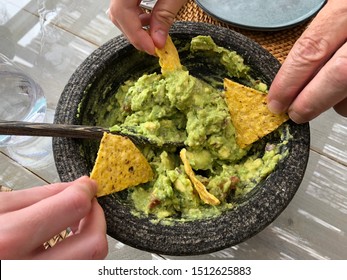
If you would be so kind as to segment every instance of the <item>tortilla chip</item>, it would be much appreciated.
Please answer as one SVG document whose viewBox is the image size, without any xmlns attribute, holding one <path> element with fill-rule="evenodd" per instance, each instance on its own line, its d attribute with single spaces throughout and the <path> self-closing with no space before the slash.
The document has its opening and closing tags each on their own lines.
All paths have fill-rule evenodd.
<svg viewBox="0 0 347 280">
<path fill-rule="evenodd" d="M 153 179 L 153 172 L 149 164 L 144 156 L 138 148 L 133 143 L 130 139 L 120 136 L 107 133 L 105 132 L 101 141 L 96 161 L 90 176 L 90 178 L 97 181 L 98 185 L 97 197 L 106 195 L 126 189 L 149 181 Z"/>
<path fill-rule="evenodd" d="M 207 204 L 213 205 L 217 205 L 221 203 L 220 202 L 215 196 L 208 192 L 206 188 L 196 177 L 186 156 L 186 149 L 182 149 L 180 153 L 180 155 L 182 162 L 183 162 L 185 171 L 192 182 L 201 199 L 202 200 Z"/>
<path fill-rule="evenodd" d="M 236 142 L 242 149 L 261 138 L 277 129 L 280 125 L 289 119 L 288 114 L 274 114 L 267 108 L 267 95 L 264 93 L 232 81 L 228 79 L 224 79 L 224 83 L 226 100 L 230 113 L 232 121 L 236 131 Z"/>
<path fill-rule="evenodd" d="M 155 51 L 159 58 L 159 63 L 161 67 L 162 73 L 164 74 L 168 72 L 172 72 L 173 71 L 182 69 L 182 67 L 178 53 L 178 52 L 170 36 L 168 36 L 166 42 L 166 43 L 163 49 L 157 49 L 156 47 Z"/>
</svg>

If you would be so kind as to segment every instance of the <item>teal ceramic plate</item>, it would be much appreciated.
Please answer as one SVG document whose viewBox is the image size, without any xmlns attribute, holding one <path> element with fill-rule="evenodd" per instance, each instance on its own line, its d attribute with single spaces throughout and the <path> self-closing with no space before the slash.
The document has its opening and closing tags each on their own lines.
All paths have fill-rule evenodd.
<svg viewBox="0 0 347 280">
<path fill-rule="evenodd" d="M 256 30 L 279 30 L 295 26 L 307 20 L 313 16 L 322 8 L 326 1 L 324 0 L 278 0 L 276 1 L 270 0 L 196 0 L 197 4 L 208 14 L 217 19 L 227 23 L 238 27 Z"/>
</svg>

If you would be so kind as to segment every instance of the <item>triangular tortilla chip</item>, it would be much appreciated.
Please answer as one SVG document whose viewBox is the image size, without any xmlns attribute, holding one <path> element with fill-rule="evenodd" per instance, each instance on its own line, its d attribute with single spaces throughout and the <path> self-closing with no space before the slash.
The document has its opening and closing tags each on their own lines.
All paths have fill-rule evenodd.
<svg viewBox="0 0 347 280">
<path fill-rule="evenodd" d="M 236 143 L 242 148 L 244 148 L 278 128 L 283 123 L 289 119 L 288 115 L 284 113 L 282 114 L 274 114 L 267 108 L 267 97 L 265 93 L 256 90 L 232 81 L 228 79 L 224 79 L 225 94 L 226 100 L 230 113 L 232 121 L 236 131 Z"/>
<path fill-rule="evenodd" d="M 135 186 L 149 181 L 153 179 L 153 172 L 149 164 L 144 156 L 138 148 L 133 143 L 130 139 L 120 136 L 107 133 L 105 132 L 101 141 L 96 161 L 90 176 L 90 178 L 97 181 L 98 185 L 97 197 L 106 195 L 126 189 L 126 188 Z"/>
<path fill-rule="evenodd" d="M 215 196 L 208 192 L 205 186 L 197 179 L 191 166 L 186 156 L 186 149 L 182 149 L 180 152 L 180 156 L 182 161 L 183 162 L 185 171 L 189 178 L 193 184 L 201 199 L 203 201 L 207 204 L 213 205 L 217 205 L 221 203 L 220 202 Z"/>
<path fill-rule="evenodd" d="M 161 67 L 162 74 L 163 74 L 174 71 L 182 69 L 182 67 L 178 53 L 178 52 L 170 36 L 168 36 L 166 42 L 166 43 L 163 49 L 160 49 L 156 48 L 155 51 L 159 58 L 159 63 Z"/>
</svg>

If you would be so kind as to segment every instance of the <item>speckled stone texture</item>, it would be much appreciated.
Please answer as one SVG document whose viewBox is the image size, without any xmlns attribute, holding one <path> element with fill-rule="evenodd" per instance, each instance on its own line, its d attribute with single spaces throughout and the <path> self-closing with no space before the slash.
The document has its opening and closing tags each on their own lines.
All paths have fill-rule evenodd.
<svg viewBox="0 0 347 280">
<path fill-rule="evenodd" d="M 105 212 L 107 223 L 107 230 L 109 235 L 126 244 L 146 251 L 170 255 L 193 255 L 214 252 L 237 244 L 244 241 L 258 233 L 273 221 L 284 210 L 295 194 L 302 180 L 306 167 L 309 155 L 310 135 L 308 124 L 298 125 L 290 122 L 290 133 L 294 136 L 288 144 L 290 149 L 290 154 L 265 181 L 260 184 L 235 208 L 224 213 L 220 217 L 198 221 L 182 223 L 178 222 L 170 226 L 152 223 L 146 218 L 137 218 L 130 213 L 131 206 L 125 205 L 117 195 L 111 195 L 98 199 Z M 159 69 L 157 59 L 137 51 L 129 44 L 124 37 L 120 36 L 108 42 L 92 53 L 78 68 L 72 76 L 65 88 L 59 101 L 55 117 L 55 123 L 79 124 L 88 118 L 88 112 L 83 111 L 83 106 L 90 95 L 104 93 L 98 103 L 101 107 L 107 97 L 107 89 L 111 87 L 114 91 L 121 83 L 130 78 L 137 77 L 146 71 L 150 72 Z M 178 22 L 171 28 L 171 35 L 179 47 L 182 64 L 186 66 L 192 74 L 199 77 L 202 73 L 206 74 L 217 75 L 223 78 L 223 71 L 214 66 L 189 55 L 189 50 L 184 48 L 193 36 L 200 35 L 210 35 L 217 44 L 236 51 L 244 57 L 246 64 L 250 65 L 255 76 L 270 84 L 280 66 L 279 62 L 275 58 L 253 41 L 231 30 L 203 23 Z M 53 138 L 53 147 L 56 165 L 62 181 L 69 181 L 90 173 L 92 160 L 81 154 L 82 141 L 64 138 Z M 84 117 L 77 117 L 78 107 L 82 100 L 81 113 Z M 93 124 L 91 119 L 88 124 Z"/>
</svg>

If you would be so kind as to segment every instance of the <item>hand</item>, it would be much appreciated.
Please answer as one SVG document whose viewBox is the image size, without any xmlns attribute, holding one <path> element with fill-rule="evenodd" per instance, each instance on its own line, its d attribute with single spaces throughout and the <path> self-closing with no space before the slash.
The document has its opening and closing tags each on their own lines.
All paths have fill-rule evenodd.
<svg viewBox="0 0 347 280">
<path fill-rule="evenodd" d="M 347 45 L 346 41 L 347 35 L 347 1 L 335 0 L 329 0 L 295 44 L 289 54 L 275 78 L 269 90 L 268 99 L 269 105 L 269 109 L 275 113 L 288 112 L 289 116 L 294 122 L 303 123 L 311 120 L 316 117 L 321 113 L 332 107 L 341 115 L 347 116 Z"/>
<path fill-rule="evenodd" d="M 0 193 L 0 259 L 103 259 L 107 253 L 106 224 L 103 211 L 95 197 L 97 187 L 95 182 L 87 177 L 83 177 L 73 182 L 65 183 L 60 183 L 23 190 Z M 54 236 L 70 226 L 72 233 L 62 241 L 58 243 L 52 248 L 44 249 L 43 244 Z"/>
<path fill-rule="evenodd" d="M 128 39 L 131 44 L 132 44 L 138 49 L 152 55 L 155 55 L 155 47 L 160 48 L 164 47 L 169 30 L 174 21 L 174 19 L 179 10 L 188 0 L 158 0 L 150 14 L 145 13 L 139 6 L 141 0 L 111 0 L 110 3 L 109 16 L 112 21 L 123 33 Z M 149 32 L 143 29 L 144 26 L 149 26 Z"/>
</svg>

